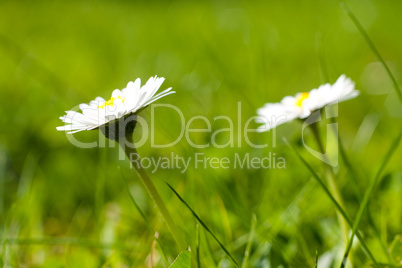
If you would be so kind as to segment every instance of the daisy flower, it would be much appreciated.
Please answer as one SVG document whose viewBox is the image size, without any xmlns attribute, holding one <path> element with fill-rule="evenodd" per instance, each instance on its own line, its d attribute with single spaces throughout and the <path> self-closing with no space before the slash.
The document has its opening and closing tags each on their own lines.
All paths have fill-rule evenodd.
<svg viewBox="0 0 402 268">
<path fill-rule="evenodd" d="M 318 89 L 314 89 L 309 92 L 305 92 L 299 93 L 294 96 L 286 96 L 278 103 L 266 103 L 264 106 L 257 110 L 258 116 L 256 120 L 257 123 L 261 123 L 264 124 L 257 129 L 260 132 L 266 131 L 284 123 L 288 122 L 294 119 L 304 119 L 310 116 L 314 111 L 318 110 L 327 105 L 342 101 L 348 100 L 354 98 L 359 95 L 359 91 L 355 89 L 354 81 L 344 75 L 341 75 L 336 82 L 332 85 L 328 83 L 320 86 Z"/>
<path fill-rule="evenodd" d="M 66 115 L 59 118 L 67 125 L 57 127 L 57 130 L 62 131 L 68 131 L 69 134 L 85 130 L 91 130 L 100 128 L 105 135 L 104 128 L 108 129 L 110 125 L 120 121 L 121 118 L 127 119 L 129 116 L 133 122 L 134 119 L 134 126 L 130 125 L 133 129 L 135 125 L 136 114 L 153 102 L 163 97 L 176 92 L 173 92 L 170 87 L 156 95 L 155 94 L 161 86 L 164 81 L 164 78 L 155 76 L 150 78 L 145 85 L 141 86 L 141 82 L 138 77 L 134 82 L 130 81 L 127 85 L 127 87 L 121 90 L 117 89 L 113 91 L 110 99 L 106 100 L 101 97 L 97 97 L 88 104 L 80 104 L 79 107 L 82 113 L 74 111 L 66 111 Z"/>
<path fill-rule="evenodd" d="M 153 200 L 160 211 L 167 225 L 168 229 L 172 234 L 180 248 L 186 248 L 186 245 L 181 238 L 175 224 L 155 186 L 144 168 L 141 163 L 140 158 L 134 143 L 132 135 L 137 121 L 137 114 L 143 109 L 155 101 L 174 92 L 169 88 L 157 94 L 156 93 L 164 81 L 163 77 L 159 78 L 156 76 L 151 78 L 142 86 L 139 78 L 133 82 L 129 82 L 125 88 L 121 90 L 117 89 L 113 91 L 110 99 L 106 100 L 98 96 L 88 104 L 80 104 L 79 107 L 82 113 L 70 110 L 65 115 L 59 118 L 67 125 L 56 127 L 60 131 L 68 131 L 69 134 L 85 130 L 100 129 L 103 134 L 110 140 L 115 140 L 121 147 L 142 181 L 150 196 Z"/>
</svg>

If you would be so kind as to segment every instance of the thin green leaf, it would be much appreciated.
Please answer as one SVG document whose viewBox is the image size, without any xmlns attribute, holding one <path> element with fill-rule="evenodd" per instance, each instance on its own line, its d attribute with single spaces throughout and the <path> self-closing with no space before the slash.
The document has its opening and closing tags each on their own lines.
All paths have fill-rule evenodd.
<svg viewBox="0 0 402 268">
<path fill-rule="evenodd" d="M 244 257 L 241 268 L 249 267 L 248 265 L 248 261 L 251 248 L 255 233 L 255 229 L 257 221 L 256 215 L 254 213 L 252 216 L 251 222 L 251 226 L 248 239 L 245 250 Z"/>
<path fill-rule="evenodd" d="M 391 244 L 389 250 L 392 257 L 392 261 L 396 263 L 397 263 L 401 261 L 402 251 L 402 235 L 397 235 Z"/>
<path fill-rule="evenodd" d="M 316 46 L 320 64 L 320 68 L 323 76 L 323 83 L 330 83 L 328 70 L 327 68 L 327 64 L 324 56 L 323 49 L 321 33 L 318 33 L 316 37 Z M 349 170 L 352 175 L 354 189 L 359 200 L 362 199 L 362 195 L 358 188 L 357 178 L 355 170 L 353 169 L 347 156 L 341 139 L 338 139 L 338 143 L 340 154 L 346 166 Z M 339 135 L 337 127 L 337 117 L 333 115 L 332 110 L 328 109 L 331 114 L 330 115 L 332 125 L 332 129 L 335 135 Z"/>
<path fill-rule="evenodd" d="M 279 238 L 281 232 L 285 227 L 287 223 L 291 222 L 295 223 L 298 221 L 294 217 L 294 211 L 299 209 L 300 204 L 311 192 L 316 182 L 313 178 L 307 181 L 294 198 L 286 208 L 281 214 L 276 222 L 272 223 L 271 221 L 267 220 L 257 226 L 256 227 L 256 233 L 263 236 L 266 241 L 274 248 L 280 251 L 281 256 L 286 260 L 290 260 L 289 254 L 279 249 L 286 247 L 286 242 Z M 303 249 L 304 257 L 301 253 L 301 251 L 297 253 L 296 261 L 292 261 L 295 266 L 303 266 L 305 262 L 302 259 L 307 256 L 308 248 L 307 244 L 304 240 L 304 237 L 300 234 L 295 235 L 300 241 L 301 245 L 307 249 Z M 265 253 L 260 252 L 260 250 L 264 251 L 264 245 L 258 244 L 255 250 L 255 255 L 260 255 Z"/>
<path fill-rule="evenodd" d="M 191 268 L 191 252 L 189 251 L 183 251 L 183 252 L 179 254 L 179 255 L 175 260 L 169 267 L 170 268 Z"/>
<path fill-rule="evenodd" d="M 363 200 L 363 196 L 358 186 L 358 174 L 351 163 L 348 157 L 342 141 L 339 137 L 338 139 L 338 143 L 340 154 L 344 164 L 351 175 L 353 188 L 356 196 L 359 201 Z M 320 67 L 323 75 L 324 83 L 329 83 L 329 76 L 327 66 L 322 48 L 321 35 L 322 34 L 318 34 L 316 40 L 317 40 L 316 44 L 320 62 Z M 374 222 L 368 210 L 367 217 L 368 215 L 368 221 L 370 225 L 379 237 L 379 232 L 374 223 Z M 339 136 L 338 130 L 336 126 L 337 120 L 335 116 L 330 116 L 331 118 L 332 128 L 335 134 Z M 380 238 L 379 240 L 382 248 L 389 261 L 391 260 L 389 253 L 387 250 L 386 246 Z"/>
<path fill-rule="evenodd" d="M 370 38 L 357 18 L 347 6 L 344 2 L 339 3 L 341 6 L 345 11 L 349 17 L 353 22 L 358 29 L 361 34 L 372 51 L 376 56 L 380 62 L 381 62 L 393 83 L 394 87 L 395 90 L 398 96 L 401 103 L 402 103 L 402 93 L 396 80 L 390 69 L 374 45 Z"/>
<path fill-rule="evenodd" d="M 152 235 L 155 235 L 155 232 L 151 226 L 151 225 L 143 212 L 136 201 L 135 200 L 130 191 L 130 189 L 122 171 L 121 171 L 120 167 L 118 167 L 120 171 L 122 180 L 124 185 L 125 190 L 131 201 L 134 205 L 136 209 L 145 223 L 147 227 L 147 228 Z M 167 265 L 169 264 L 169 262 L 166 256 L 163 248 L 158 238 L 156 237 L 154 237 L 154 238 L 158 245 L 162 254 L 164 260 Z"/>
<path fill-rule="evenodd" d="M 314 170 L 308 163 L 294 147 L 284 138 L 285 143 L 292 149 L 301 161 L 307 168 L 311 173 L 316 180 L 320 185 L 324 191 L 334 204 L 337 209 L 339 212 L 344 218 L 350 227 L 352 228 L 352 223 L 345 212 L 340 205 L 336 200 L 322 180 Z M 373 255 L 367 246 L 360 233 L 356 233 L 356 235 L 360 241 L 363 248 L 373 262 L 373 263 L 375 267 L 379 267 L 379 266 L 375 259 Z"/>
<path fill-rule="evenodd" d="M 211 262 L 211 266 L 213 267 L 217 267 L 217 261 L 214 255 L 213 255 L 210 242 L 205 231 L 203 232 L 202 233 L 200 228 L 200 238 L 204 239 L 205 241 L 205 251 L 207 256 Z"/>
<path fill-rule="evenodd" d="M 237 267 L 239 267 L 237 262 L 234 258 L 225 247 L 219 240 L 206 225 L 195 212 L 185 201 L 175 190 L 170 184 L 166 182 L 166 183 L 168 186 L 179 199 L 191 212 L 192 214 L 197 220 L 204 228 L 214 239 L 220 246 L 222 249 L 232 261 L 235 265 Z"/>
<path fill-rule="evenodd" d="M 65 237 L 61 238 L 8 238 L 4 240 L 4 243 L 8 245 L 50 245 L 48 246 L 57 245 L 70 245 L 74 246 L 92 248 L 111 249 L 128 250 L 127 246 L 120 243 L 102 243 L 98 241 L 94 241 L 87 239 L 71 237 Z"/>
<path fill-rule="evenodd" d="M 196 227 L 196 250 L 197 266 L 199 268 L 201 268 L 200 255 L 200 234 L 199 225 L 197 222 Z"/>
<path fill-rule="evenodd" d="M 339 149 L 342 160 L 350 174 L 352 179 L 354 188 L 358 201 L 361 202 L 363 198 L 363 194 L 361 192 L 358 187 L 358 184 L 359 176 L 357 172 L 354 168 L 349 159 L 344 148 L 343 144 L 339 138 Z M 377 235 L 379 237 L 380 237 L 379 232 L 375 225 L 370 213 L 367 211 L 368 222 L 371 227 Z M 390 258 L 389 253 L 386 246 L 383 241 L 380 238 L 379 240 L 381 247 L 390 262 Z"/>
<path fill-rule="evenodd" d="M 106 180 L 106 176 L 107 150 L 104 148 L 98 148 L 99 154 L 98 152 L 99 158 L 99 168 L 96 181 L 95 190 L 95 214 L 98 219 L 101 217 L 102 207 L 103 209 L 104 203 L 104 191 Z M 101 137 L 105 140 L 107 138 Z"/>
<path fill-rule="evenodd" d="M 354 236 L 358 228 L 362 217 L 364 212 L 367 207 L 370 198 L 378 182 L 383 171 L 398 147 L 402 136 L 402 130 L 391 144 L 391 145 L 387 152 L 383 158 L 379 168 L 375 175 L 372 179 L 366 192 L 361 203 L 354 222 L 352 230 L 352 234 L 345 251 L 343 260 L 340 267 L 344 268 L 346 264 L 348 255 L 350 251 L 353 241 Z"/>
<path fill-rule="evenodd" d="M 320 32 L 316 35 L 316 45 L 319 59 L 320 67 L 322 74 L 322 76 L 325 84 L 329 82 L 329 75 L 327 65 L 325 59 L 324 53 L 322 49 L 322 36 Z"/>
</svg>

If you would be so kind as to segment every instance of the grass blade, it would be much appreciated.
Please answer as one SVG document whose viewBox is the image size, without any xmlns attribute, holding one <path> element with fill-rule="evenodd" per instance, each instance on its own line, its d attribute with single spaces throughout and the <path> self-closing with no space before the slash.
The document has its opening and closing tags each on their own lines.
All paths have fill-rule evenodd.
<svg viewBox="0 0 402 268">
<path fill-rule="evenodd" d="M 196 255 L 197 267 L 200 268 L 201 268 L 200 255 L 200 235 L 199 224 L 196 224 Z"/>
<path fill-rule="evenodd" d="M 248 261 L 251 247 L 253 240 L 255 232 L 256 222 L 257 224 L 257 219 L 255 214 L 253 214 L 252 217 L 251 222 L 251 226 L 249 235 L 245 251 L 244 256 L 244 257 L 241 268 L 242 267 L 243 268 L 249 267 L 248 265 Z"/>
<path fill-rule="evenodd" d="M 359 176 L 357 172 L 354 168 L 349 158 L 346 153 L 346 150 L 345 150 L 340 138 L 339 138 L 338 142 L 340 154 L 344 164 L 349 172 L 351 177 L 353 181 L 353 183 L 355 194 L 358 200 L 358 202 L 362 202 L 363 198 L 363 195 L 359 189 L 358 184 Z M 371 227 L 379 238 L 379 240 L 381 247 L 388 259 L 388 261 L 391 261 L 389 254 L 389 253 L 386 246 L 380 237 L 380 234 L 374 223 L 373 219 L 368 209 L 367 212 L 367 216 L 368 222 Z"/>
<path fill-rule="evenodd" d="M 320 68 L 323 78 L 323 83 L 330 83 L 329 75 L 325 58 L 323 50 L 322 39 L 321 33 L 316 34 L 316 46 L 320 64 Z M 353 184 L 356 195 L 361 201 L 362 195 L 358 188 L 357 178 L 356 173 L 351 164 L 347 156 L 342 142 L 340 138 L 338 138 L 338 143 L 340 154 L 346 167 L 348 168 L 350 173 L 351 173 L 354 184 Z M 337 117 L 334 115 L 332 110 L 328 109 L 331 114 L 330 115 L 332 125 L 332 129 L 335 135 L 339 135 L 337 127 Z"/>
<path fill-rule="evenodd" d="M 98 148 L 98 152 L 99 158 L 98 162 L 100 167 L 98 171 L 95 188 L 95 214 L 98 219 L 102 218 L 101 217 L 101 212 L 104 205 L 104 190 L 106 182 L 106 176 L 107 150 L 103 148 Z"/>
<path fill-rule="evenodd" d="M 394 76 L 386 63 L 376 48 L 368 35 L 356 17 L 344 2 L 340 2 L 341 6 L 358 29 L 361 34 L 372 51 L 376 56 L 380 62 L 381 62 L 389 76 L 392 81 L 395 90 L 398 96 L 401 103 L 402 103 L 402 93 L 396 80 Z"/>
<path fill-rule="evenodd" d="M 360 23 L 345 3 L 341 2 L 341 5 L 352 20 L 365 39 L 375 55 L 376 55 L 383 65 L 393 83 L 395 89 L 397 93 L 401 91 L 400 90 L 395 78 L 371 40 L 368 35 L 363 28 Z M 353 188 L 358 199 L 360 201 L 364 198 L 358 187 L 358 175 L 347 155 L 342 142 L 341 139 L 338 139 L 338 143 L 340 154 L 342 158 L 343 162 L 350 173 L 353 181 Z M 324 80 L 324 84 L 329 82 L 329 76 L 325 59 L 323 51 L 322 46 L 321 34 L 319 33 L 316 38 L 317 42 L 316 43 L 319 59 L 320 65 Z M 375 226 L 369 211 L 367 212 L 369 223 L 377 235 L 379 235 L 379 231 Z M 386 246 L 381 239 L 379 239 L 382 248 L 389 261 L 390 261 L 389 251 L 388 253 Z M 336 117 L 331 117 L 332 124 L 337 122 Z M 334 125 L 333 129 L 336 134 L 337 130 Z"/>
<path fill-rule="evenodd" d="M 364 196 L 361 204 L 357 213 L 356 218 L 353 225 L 351 238 L 350 238 L 344 254 L 344 257 L 340 267 L 344 268 L 346 264 L 348 255 L 352 245 L 354 236 L 357 231 L 359 225 L 364 212 L 367 207 L 370 198 L 372 193 L 373 193 L 374 189 L 378 182 L 383 171 L 398 147 L 402 136 L 402 130 L 396 138 L 395 138 L 383 159 L 379 168 L 377 172 L 371 181 L 367 190 Z"/>
<path fill-rule="evenodd" d="M 71 237 L 57 237 L 59 238 L 51 237 L 47 237 L 43 238 L 6 238 L 4 241 L 5 244 L 10 245 L 23 245 L 27 246 L 34 245 L 47 245 L 51 246 L 58 245 L 67 245 L 79 247 L 95 248 L 104 249 L 114 249 L 124 251 L 128 250 L 127 246 L 121 243 L 102 243 L 98 241 L 95 241 L 87 239 Z"/>
<path fill-rule="evenodd" d="M 191 268 L 191 252 L 188 250 L 181 252 L 179 255 L 169 267 L 170 268 Z M 152 267 L 154 266 L 149 266 Z"/>
<path fill-rule="evenodd" d="M 348 217 L 346 213 L 339 204 L 331 193 L 328 188 L 323 182 L 322 180 L 314 170 L 308 163 L 294 147 L 284 138 L 285 143 L 292 149 L 301 161 L 307 168 L 311 173 L 316 180 L 320 185 L 324 191 L 334 204 L 339 212 L 344 218 L 348 224 L 352 229 L 353 225 L 351 221 Z M 367 246 L 361 235 L 357 231 L 356 235 L 360 241 L 361 244 L 363 248 L 373 262 L 373 263 L 375 267 L 379 267 L 379 266 L 373 255 Z"/>
<path fill-rule="evenodd" d="M 155 235 L 155 231 L 152 229 L 151 225 L 143 212 L 136 201 L 135 200 L 130 191 L 127 181 L 124 176 L 123 172 L 121 171 L 120 167 L 118 167 L 120 171 L 122 180 L 124 185 L 124 187 L 131 201 L 134 205 L 136 209 L 140 215 L 147 227 L 147 228 L 152 235 Z M 169 265 L 169 262 L 167 258 L 163 249 L 162 245 L 161 245 L 158 237 L 154 236 L 154 238 L 158 245 L 162 254 L 164 260 L 167 265 Z"/>
<path fill-rule="evenodd" d="M 319 60 L 321 73 L 322 74 L 323 82 L 325 83 L 329 83 L 329 75 L 327 66 L 325 58 L 323 49 L 322 48 L 322 37 L 321 32 L 320 32 L 316 34 L 316 46 Z"/>
<path fill-rule="evenodd" d="M 202 230 L 200 229 L 200 238 L 205 240 L 205 251 L 207 256 L 211 262 L 212 263 L 211 267 L 218 267 L 217 260 L 216 260 L 214 255 L 213 255 L 209 239 L 207 239 L 207 234 L 205 232 L 201 232 Z"/>
<path fill-rule="evenodd" d="M 192 214 L 197 220 L 204 228 L 214 239 L 220 246 L 222 249 L 232 261 L 235 265 L 237 267 L 239 267 L 237 262 L 234 258 L 225 247 L 219 240 L 206 225 L 195 212 L 186 202 L 175 190 L 170 184 L 166 182 L 166 183 L 168 186 L 183 204 L 190 210 Z"/>
</svg>

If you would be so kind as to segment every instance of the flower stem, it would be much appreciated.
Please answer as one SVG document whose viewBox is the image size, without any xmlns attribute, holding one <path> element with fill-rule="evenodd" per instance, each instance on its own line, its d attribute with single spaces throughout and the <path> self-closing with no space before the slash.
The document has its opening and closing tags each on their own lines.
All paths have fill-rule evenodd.
<svg viewBox="0 0 402 268">
<path fill-rule="evenodd" d="M 163 218 L 166 223 L 169 230 L 176 242 L 181 251 L 182 250 L 186 249 L 186 245 L 179 232 L 178 231 L 176 226 L 168 210 L 167 209 L 163 200 L 159 194 L 155 186 L 145 170 L 140 163 L 139 159 L 139 155 L 133 143 L 131 141 L 129 146 L 123 142 L 119 142 L 125 153 L 136 170 L 141 180 L 148 192 L 150 196 L 158 208 Z M 134 162 L 131 157 L 133 154 L 137 156 Z"/>
<path fill-rule="evenodd" d="M 326 169 L 326 176 L 329 187 L 336 201 L 340 204 L 341 208 L 345 209 L 344 208 L 343 200 L 338 187 L 335 180 L 335 175 L 331 167 L 327 164 L 329 162 L 327 161 L 323 161 L 324 165 Z M 326 159 L 325 150 L 321 140 L 321 139 L 317 122 L 310 125 L 310 128 L 318 145 L 319 149 L 323 156 L 324 160 Z M 347 243 L 348 239 L 348 227 L 347 223 L 344 218 L 338 210 L 337 212 L 337 216 L 341 230 L 343 239 L 345 244 Z"/>
</svg>

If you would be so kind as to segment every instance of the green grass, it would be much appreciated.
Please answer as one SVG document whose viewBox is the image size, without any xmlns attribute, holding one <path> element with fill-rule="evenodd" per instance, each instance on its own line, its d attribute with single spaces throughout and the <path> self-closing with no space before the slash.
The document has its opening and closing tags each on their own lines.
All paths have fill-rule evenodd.
<svg viewBox="0 0 402 268">
<path fill-rule="evenodd" d="M 107 148 L 84 149 L 73 146 L 64 134 L 54 129 L 63 123 L 57 118 L 77 104 L 87 102 L 97 96 L 108 97 L 113 89 L 124 87 L 128 81 L 139 77 L 144 81 L 154 75 L 166 77 L 163 88 L 171 87 L 178 92 L 157 102 L 172 104 L 181 109 L 187 122 L 192 116 L 201 115 L 211 119 L 213 130 L 229 127 L 224 120 L 212 120 L 216 116 L 224 115 L 235 119 L 234 147 L 195 149 L 184 140 L 169 148 L 152 148 L 150 139 L 138 151 L 142 157 L 170 156 L 171 152 L 186 157 L 194 157 L 195 153 L 234 159 L 234 154 L 262 157 L 273 153 L 286 159 L 286 169 L 239 169 L 189 168 L 184 174 L 175 168 L 148 172 L 191 251 L 193 267 L 235 267 L 227 252 L 243 267 L 312 267 L 322 268 L 325 257 L 332 260 L 330 267 L 340 267 L 347 245 L 341 241 L 336 207 L 316 178 L 320 178 L 326 188 L 322 163 L 310 155 L 300 143 L 301 125 L 295 121 L 278 127 L 274 147 L 272 133 L 249 133 L 249 139 L 257 144 L 268 142 L 271 146 L 257 150 L 247 144 L 243 132 L 236 131 L 265 103 L 279 101 L 284 96 L 312 89 L 327 81 L 332 83 L 343 73 L 352 78 L 361 92 L 358 98 L 339 104 L 337 121 L 341 140 L 339 164 L 334 170 L 351 231 L 354 225 L 362 242 L 354 242 L 348 252 L 353 267 L 368 267 L 374 263 L 397 265 L 393 250 L 395 237 L 401 233 L 402 206 L 400 200 L 402 192 L 401 147 L 397 147 L 379 174 L 377 169 L 401 128 L 402 108 L 397 93 L 401 84 L 402 57 L 400 23 L 401 1 L 365 1 L 350 0 L 347 4 L 362 28 L 358 28 L 337 1 L 188 1 L 116 2 L 96 1 L 80 2 L 0 1 L 0 124 L 0 267 L 147 267 L 155 239 L 159 245 L 154 249 L 154 267 L 168 267 L 184 249 L 179 249 L 154 204 L 127 160 L 119 160 L 118 144 L 106 142 Z M 157 143 L 168 143 L 180 135 L 181 123 L 175 112 L 164 108 L 156 108 L 155 137 Z M 165 183 L 173 187 L 221 243 L 221 247 Z M 103 139 L 96 130 L 75 135 L 81 142 Z M 210 142 L 211 133 L 192 133 L 190 138 L 197 143 Z M 379 61 L 389 69 L 374 72 L 368 66 Z M 306 162 L 310 170 L 283 141 L 284 136 Z M 359 130 L 363 122 L 374 129 L 373 134 Z M 307 132 L 306 142 L 315 149 L 314 137 Z M 150 108 L 140 114 L 151 124 Z M 238 102 L 241 102 L 241 124 L 237 122 Z M 224 144 L 229 136 L 222 133 L 217 142 Z M 136 128 L 135 139 L 139 140 L 143 125 Z M 191 126 L 204 128 L 205 124 L 200 121 Z M 326 136 L 326 126 L 322 123 L 320 132 Z M 259 126 L 252 121 L 250 129 Z M 364 247 L 373 254 L 371 259 Z"/>
</svg>

